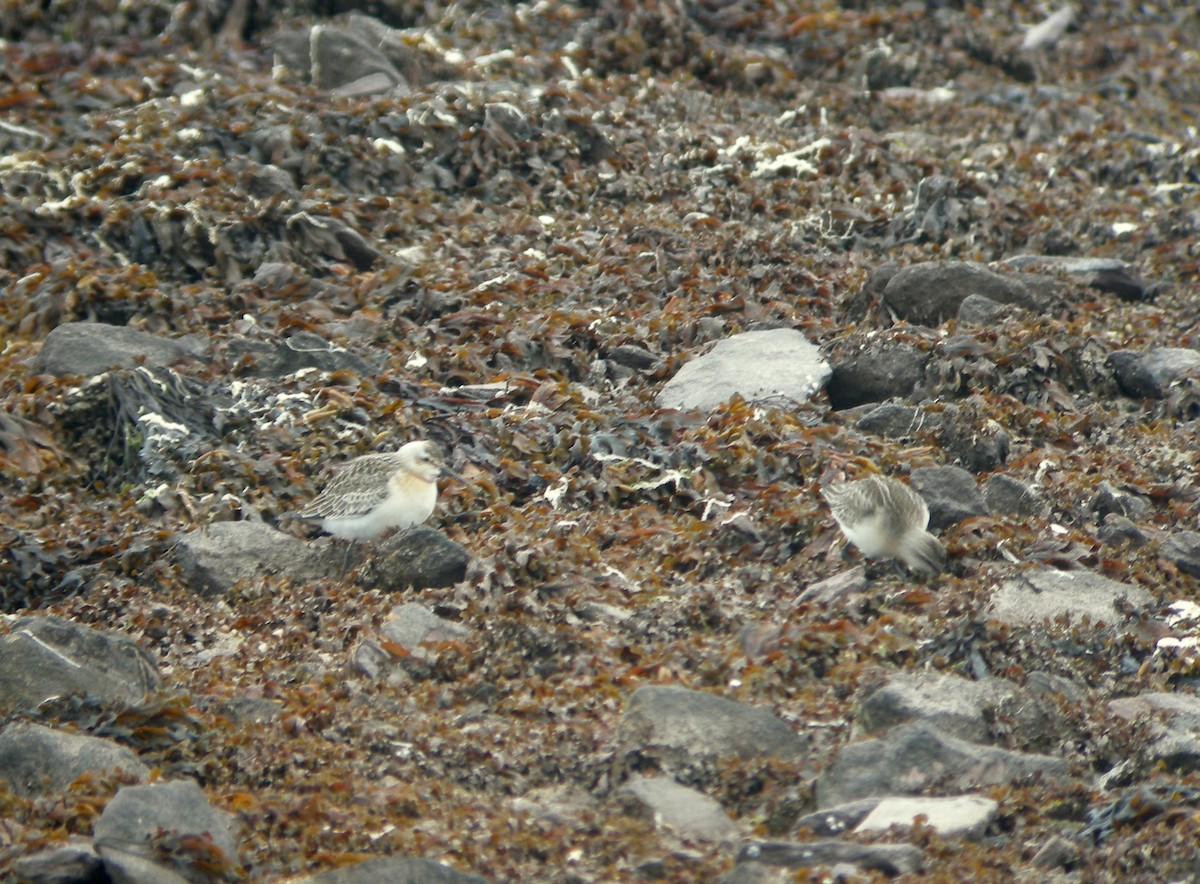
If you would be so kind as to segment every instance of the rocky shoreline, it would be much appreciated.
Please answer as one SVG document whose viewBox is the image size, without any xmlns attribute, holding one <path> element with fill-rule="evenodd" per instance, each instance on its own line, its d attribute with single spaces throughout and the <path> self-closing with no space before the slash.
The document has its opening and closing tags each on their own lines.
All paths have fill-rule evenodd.
<svg viewBox="0 0 1200 884">
<path fill-rule="evenodd" d="M 601 2 L 594 4 L 63 4 L 6 10 L 0 95 L 0 324 L 0 507 L 0 876 L 21 881 L 760 881 L 857 879 L 1163 881 L 1196 875 L 1200 761 L 1200 520 L 1199 58 L 1200 14 L 1170 5 L 1018 6 Z M 419 437 L 436 440 L 455 468 L 430 522 L 352 552 L 292 518 L 339 463 Z M 950 571 L 926 580 L 844 551 L 820 488 L 875 471 L 902 479 L 923 497 Z"/>
</svg>

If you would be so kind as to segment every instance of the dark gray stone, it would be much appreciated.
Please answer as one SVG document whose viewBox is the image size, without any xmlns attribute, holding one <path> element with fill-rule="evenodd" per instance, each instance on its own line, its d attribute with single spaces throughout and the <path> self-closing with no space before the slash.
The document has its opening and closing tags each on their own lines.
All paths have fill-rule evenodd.
<svg viewBox="0 0 1200 884">
<path fill-rule="evenodd" d="M 883 292 L 883 301 L 899 317 L 917 325 L 934 326 L 956 315 L 963 301 L 972 294 L 984 296 L 995 302 L 1033 308 L 1037 306 L 1033 295 L 1020 278 L 1014 275 L 997 273 L 979 264 L 958 261 L 917 263 L 901 269 L 888 282 Z"/>
<path fill-rule="evenodd" d="M 1063 777 L 1069 768 L 1065 760 L 1051 756 L 1014 752 L 991 746 L 984 746 L 944 734 L 925 722 L 913 722 L 893 727 L 884 738 L 867 740 L 845 746 L 833 762 L 818 778 L 816 789 L 818 807 L 831 807 L 868 797 L 913 794 L 934 790 L 965 791 L 988 785 L 1010 783 L 1034 776 Z"/>
<path fill-rule="evenodd" d="M 33 361 L 33 371 L 59 376 L 70 375 L 94 376 L 114 368 L 132 368 L 143 364 L 150 367 L 164 367 L 189 354 L 189 349 L 181 342 L 127 327 L 93 322 L 72 322 L 58 326 L 48 334 L 40 351 Z"/>
<path fill-rule="evenodd" d="M 737 756 L 743 759 L 761 757 L 798 758 L 804 753 L 804 745 L 792 728 L 769 712 L 710 694 L 674 686 L 650 685 L 634 691 L 618 729 L 617 742 L 625 749 L 678 751 L 690 756 Z"/>
<path fill-rule="evenodd" d="M 1097 531 L 1097 536 L 1106 544 L 1117 547 L 1127 544 L 1134 548 L 1139 548 L 1149 543 L 1150 537 L 1137 525 L 1127 517 L 1115 514 L 1110 514 L 1104 518 L 1103 522 Z"/>
<path fill-rule="evenodd" d="M 451 867 L 427 859 L 414 857 L 386 857 L 367 861 L 351 866 L 319 873 L 299 880 L 296 884 L 486 884 L 487 879 L 477 875 L 459 871 Z"/>
<path fill-rule="evenodd" d="M 916 873 L 924 867 L 925 861 L 922 851 L 910 845 L 868 845 L 829 839 L 800 843 L 778 842 L 753 842 L 742 847 L 736 855 L 736 863 L 755 863 L 768 866 L 780 866 L 788 868 L 808 868 L 846 864 L 870 871 L 877 871 L 889 876 Z"/>
<path fill-rule="evenodd" d="M 740 333 L 720 341 L 707 353 L 688 361 L 663 387 L 655 399 L 660 408 L 713 410 L 736 394 L 748 401 L 772 403 L 806 402 L 822 388 L 829 378 L 830 369 L 820 352 L 802 333 L 791 329 L 779 328 Z"/>
<path fill-rule="evenodd" d="M 162 686 L 155 662 L 131 639 L 118 633 L 92 629 L 58 617 L 26 617 L 16 621 L 0 643 L 0 714 L 31 709 L 51 698 L 77 694 L 92 697 L 104 703 L 135 704 Z"/>
<path fill-rule="evenodd" d="M 982 493 L 989 512 L 996 514 L 1025 517 L 1037 515 L 1042 512 L 1043 506 L 1042 502 L 1036 493 L 1021 481 L 1002 473 L 991 475 L 986 481 Z"/>
<path fill-rule="evenodd" d="M 1113 605 L 1122 598 L 1135 608 L 1146 607 L 1154 600 L 1149 592 L 1135 585 L 1119 583 L 1089 571 L 1061 571 L 1050 568 L 1022 572 L 1018 577 L 1007 581 L 994 591 L 987 612 L 988 616 L 1012 625 L 1036 626 L 1047 620 L 1051 621 L 1065 615 L 1078 624 L 1085 616 L 1093 623 L 1115 623 L 1123 618 Z"/>
<path fill-rule="evenodd" d="M 910 478 L 911 487 L 920 494 L 927 504 L 930 515 L 928 531 L 936 532 L 970 518 L 987 514 L 987 507 L 972 475 L 964 469 L 954 466 L 924 467 L 912 471 Z"/>
<path fill-rule="evenodd" d="M 833 367 L 827 389 L 832 407 L 840 410 L 871 402 L 881 402 L 890 398 L 908 396 L 922 377 L 926 355 L 913 346 L 887 343 L 844 359 Z"/>
<path fill-rule="evenodd" d="M 1133 493 L 1115 487 L 1105 479 L 1099 485 L 1088 505 L 1088 510 L 1094 513 L 1101 519 L 1110 514 L 1114 514 L 1133 519 L 1143 518 L 1150 510 L 1151 506 L 1149 501 Z"/>
<path fill-rule="evenodd" d="M 1160 547 L 1160 553 L 1184 573 L 1194 577 L 1200 577 L 1200 533 L 1189 531 L 1182 531 L 1171 534 L 1163 541 Z"/>
<path fill-rule="evenodd" d="M 465 578 L 470 555 L 466 548 L 429 526 L 418 526 L 395 534 L 378 544 L 375 554 L 369 558 L 359 570 L 358 579 L 361 586 L 395 592 L 407 590 L 452 586 Z"/>
<path fill-rule="evenodd" d="M 944 424 L 943 414 L 920 408 L 892 403 L 885 403 L 871 410 L 858 420 L 858 428 L 863 431 L 895 439 L 916 438 L 928 432 L 941 430 Z"/>
<path fill-rule="evenodd" d="M 980 294 L 970 294 L 960 303 L 956 319 L 961 323 L 985 326 L 1011 315 L 1018 309 L 1009 304 L 1002 303 Z"/>
<path fill-rule="evenodd" d="M 215 857 L 232 870 L 238 868 L 237 846 L 232 836 L 230 815 L 213 808 L 197 784 L 191 779 L 123 788 L 109 801 L 94 827 L 94 843 L 111 877 L 118 880 L 123 876 L 152 883 L 156 870 L 161 869 L 164 876 L 172 873 L 192 882 L 208 882 L 214 878 L 207 870 L 191 863 L 187 854 L 176 854 L 177 865 L 163 864 L 163 857 L 155 848 L 155 844 L 185 837 L 193 837 L 209 841 Z"/>
<path fill-rule="evenodd" d="M 77 778 L 88 772 L 108 772 L 120 769 L 142 781 L 150 772 L 130 749 L 104 739 L 64 732 L 28 722 L 11 722 L 0 734 L 0 778 L 7 779 L 13 793 L 24 796 L 62 793 Z"/>
<path fill-rule="evenodd" d="M 883 798 L 873 797 L 851 802 L 813 812 L 800 817 L 792 827 L 792 832 L 798 835 L 805 832 L 818 837 L 828 837 L 837 836 L 852 830 L 873 811 Z"/>
<path fill-rule="evenodd" d="M 1200 377 L 1200 351 L 1184 348 L 1157 348 L 1149 351 L 1129 350 L 1119 350 L 1109 354 L 1106 361 L 1120 388 L 1126 395 L 1136 398 L 1166 398 L 1172 385 L 1186 377 Z"/>
</svg>

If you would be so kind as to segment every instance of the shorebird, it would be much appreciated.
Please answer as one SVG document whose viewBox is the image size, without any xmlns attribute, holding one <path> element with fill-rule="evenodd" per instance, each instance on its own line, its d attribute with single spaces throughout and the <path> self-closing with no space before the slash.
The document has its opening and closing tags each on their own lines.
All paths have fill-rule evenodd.
<svg viewBox="0 0 1200 884">
<path fill-rule="evenodd" d="M 946 551 L 941 542 L 927 531 L 929 512 L 924 500 L 906 485 L 898 480 L 873 474 L 861 480 L 824 487 L 821 491 L 845 537 L 865 555 L 872 558 L 888 557 L 902 560 L 911 570 L 933 577 L 946 569 Z"/>
<path fill-rule="evenodd" d="M 299 518 L 318 522 L 325 531 L 336 537 L 351 541 L 369 539 L 392 527 L 408 528 L 423 523 L 433 513 L 438 495 L 437 480 L 442 473 L 454 474 L 445 467 L 442 453 L 433 441 L 422 440 L 407 443 L 394 453 L 370 454 L 353 459 L 340 470 L 319 495 L 297 514 Z"/>
</svg>

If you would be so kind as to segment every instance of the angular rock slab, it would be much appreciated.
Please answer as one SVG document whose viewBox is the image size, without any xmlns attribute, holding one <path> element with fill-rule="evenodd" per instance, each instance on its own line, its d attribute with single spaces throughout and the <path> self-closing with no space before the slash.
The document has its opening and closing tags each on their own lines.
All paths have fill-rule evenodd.
<svg viewBox="0 0 1200 884">
<path fill-rule="evenodd" d="M 920 673 L 896 673 L 884 685 L 858 701 L 853 735 L 876 735 L 898 725 L 915 720 L 926 722 L 948 735 L 975 742 L 993 742 L 993 725 L 1000 719 L 1016 735 L 1025 740 L 1051 742 L 1052 717 L 1055 713 L 1030 692 L 1007 680 L 992 678 L 975 681 L 955 675 L 924 672 Z"/>
<path fill-rule="evenodd" d="M 1153 601 L 1151 594 L 1138 586 L 1120 583 L 1088 571 L 1067 572 L 1046 568 L 1021 573 L 1019 577 L 1006 581 L 994 592 L 988 607 L 988 616 L 1011 625 L 1035 626 L 1065 614 L 1077 623 L 1085 615 L 1093 622 L 1114 622 L 1121 618 L 1113 605 L 1121 597 L 1135 607 L 1145 607 Z"/>
<path fill-rule="evenodd" d="M 1152 692 L 1136 696 L 1116 699 L 1109 703 L 1110 711 L 1127 721 L 1150 715 L 1154 720 L 1151 726 L 1152 741 L 1147 750 L 1150 757 L 1163 763 L 1169 770 L 1185 773 L 1200 769 L 1200 699 L 1194 695 Z"/>
<path fill-rule="evenodd" d="M 879 871 L 888 876 L 916 873 L 925 866 L 924 853 L 911 845 L 878 844 L 868 845 L 831 839 L 817 841 L 796 843 L 786 842 L 753 842 L 742 847 L 735 858 L 738 864 L 749 863 L 790 868 L 807 868 L 851 864 L 870 871 Z"/>
<path fill-rule="evenodd" d="M 261 522 L 233 521 L 213 523 L 188 532 L 179 538 L 175 550 L 175 556 L 183 577 L 196 592 L 207 595 L 228 593 L 239 581 L 253 580 L 264 573 L 282 573 L 295 578 L 325 576 L 327 570 L 305 542 Z"/>
<path fill-rule="evenodd" d="M 749 402 L 805 402 L 822 389 L 830 377 L 831 369 L 816 347 L 800 332 L 790 329 L 768 329 L 741 333 L 720 341 L 707 353 L 688 362 L 664 386 L 655 399 L 660 408 L 713 410 L 737 394 Z"/>
<path fill-rule="evenodd" d="M 1018 275 L 1000 274 L 976 263 L 955 261 L 915 263 L 900 270 L 890 278 L 883 290 L 882 299 L 897 316 L 917 325 L 934 326 L 957 314 L 964 300 L 971 295 L 981 295 L 995 302 L 1033 308 L 1037 307 L 1035 296 Z"/>
<path fill-rule="evenodd" d="M 351 866 L 324 872 L 299 880 L 296 884 L 486 884 L 487 880 L 480 876 L 459 871 L 449 866 L 427 859 L 415 857 L 386 857 L 367 861 Z"/>
<path fill-rule="evenodd" d="M 857 835 L 885 831 L 894 825 L 909 827 L 915 824 L 919 816 L 925 818 L 925 825 L 935 830 L 944 838 L 960 837 L 974 841 L 982 836 L 998 811 L 998 802 L 977 796 L 963 795 L 950 797 L 890 797 L 882 799 L 854 830 Z"/>
<path fill-rule="evenodd" d="M 155 845 L 187 838 L 199 839 L 218 852 L 215 859 L 232 871 L 238 868 L 237 848 L 232 833 L 230 815 L 212 807 L 198 785 L 192 779 L 123 788 L 109 802 L 94 827 L 94 843 L 113 881 L 131 880 L 146 881 L 183 879 L 198 882 L 215 880 L 213 876 L 191 864 L 189 859 L 212 861 L 214 857 L 209 850 L 199 850 L 196 855 L 178 854 L 175 865 L 163 864 L 161 854 L 156 851 Z"/>
<path fill-rule="evenodd" d="M 135 704 L 161 687 L 161 679 L 152 658 L 130 638 L 119 633 L 97 630 L 57 617 L 25 617 L 16 621 L 7 635 L 0 639 L 0 714 L 31 709 L 52 698 L 76 694 L 94 697 L 104 703 Z"/>
<path fill-rule="evenodd" d="M 946 735 L 925 723 L 910 723 L 894 727 L 885 738 L 862 741 L 845 746 L 832 764 L 817 778 L 817 807 L 826 808 L 874 796 L 891 796 L 917 793 L 935 787 L 962 791 L 985 785 L 1006 783 L 1036 775 L 1063 777 L 1067 772 L 1067 763 L 1062 759 L 1048 756 L 1014 752 L 994 747 L 980 745 Z"/>
<path fill-rule="evenodd" d="M 656 826 L 664 826 L 685 837 L 711 841 L 729 840 L 738 836 L 738 829 L 722 808 L 720 804 L 705 794 L 681 785 L 671 778 L 664 776 L 634 776 L 617 792 L 617 798 L 632 807 L 637 808 L 652 818 Z"/>
<path fill-rule="evenodd" d="M 23 796 L 61 793 L 80 776 L 89 772 L 106 772 L 120 769 L 142 781 L 150 771 L 130 749 L 104 739 L 64 732 L 28 722 L 12 722 L 0 734 L 0 778 L 7 779 L 13 792 Z"/>
<path fill-rule="evenodd" d="M 113 368 L 131 368 L 143 364 L 150 367 L 164 367 L 189 354 L 189 350 L 180 342 L 128 327 L 92 322 L 73 322 L 60 325 L 48 334 L 39 353 L 32 363 L 34 371 L 58 376 L 71 375 L 95 376 Z"/>
<path fill-rule="evenodd" d="M 1186 348 L 1155 348 L 1148 351 L 1130 350 L 1120 350 L 1110 353 L 1106 361 L 1122 391 L 1130 397 L 1163 399 L 1169 394 L 1171 386 L 1186 377 L 1200 377 L 1200 351 Z"/>
<path fill-rule="evenodd" d="M 71 838 L 63 845 L 16 859 L 10 867 L 16 879 L 24 884 L 85 884 L 108 881 L 102 861 L 95 851 L 89 839 Z"/>
<path fill-rule="evenodd" d="M 360 569 L 358 576 L 360 584 L 368 588 L 397 592 L 412 589 L 438 588 L 451 586 L 464 579 L 470 560 L 469 550 L 433 528 L 423 525 L 396 533 L 380 542 Z"/>
<path fill-rule="evenodd" d="M 639 688 L 632 696 L 618 729 L 617 739 L 621 746 L 679 751 L 688 756 L 737 756 L 746 760 L 759 757 L 799 758 L 804 752 L 804 744 L 792 728 L 769 712 L 710 694 L 674 686 L 649 685 Z"/>
</svg>

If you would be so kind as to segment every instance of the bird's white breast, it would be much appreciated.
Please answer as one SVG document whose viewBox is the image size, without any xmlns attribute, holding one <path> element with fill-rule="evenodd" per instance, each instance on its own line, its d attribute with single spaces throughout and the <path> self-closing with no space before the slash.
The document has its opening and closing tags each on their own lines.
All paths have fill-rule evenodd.
<svg viewBox="0 0 1200 884">
<path fill-rule="evenodd" d="M 432 513 L 436 505 L 437 493 L 436 482 L 426 481 L 405 470 L 392 475 L 388 481 L 388 494 L 381 502 L 365 513 L 349 516 L 326 517 L 322 522 L 322 527 L 331 534 L 345 539 L 358 540 L 372 537 L 390 528 L 397 527 L 407 528 L 424 522 Z"/>
</svg>

